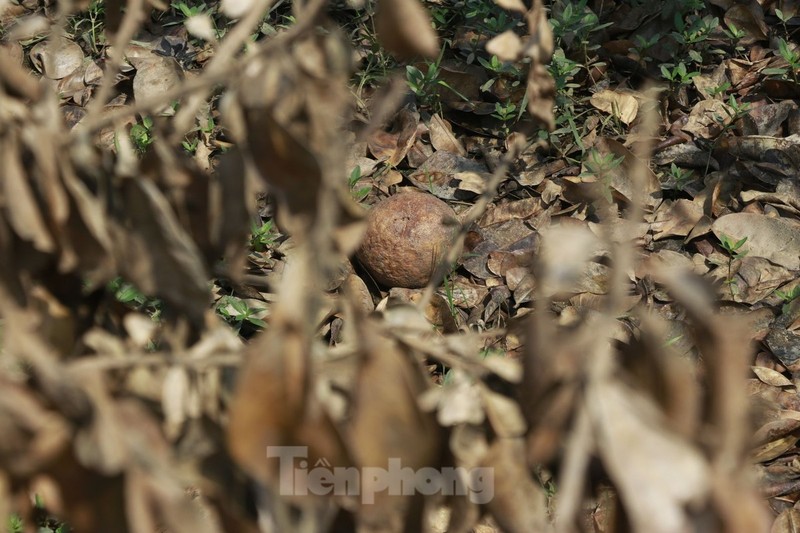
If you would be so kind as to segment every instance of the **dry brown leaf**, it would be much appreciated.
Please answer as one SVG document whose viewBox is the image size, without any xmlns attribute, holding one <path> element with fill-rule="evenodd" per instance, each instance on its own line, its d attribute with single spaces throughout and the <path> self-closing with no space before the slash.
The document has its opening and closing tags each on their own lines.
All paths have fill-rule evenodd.
<svg viewBox="0 0 800 533">
<path fill-rule="evenodd" d="M 203 324 L 205 313 L 210 297 L 207 281 L 208 277 L 201 255 L 194 242 L 180 226 L 167 201 L 151 180 L 141 177 L 123 180 L 121 193 L 125 200 L 127 220 L 132 224 L 133 230 L 126 232 L 121 226 L 113 228 L 113 243 L 115 256 L 125 276 L 146 294 L 159 295 L 176 308 L 183 310 L 196 326 Z"/>
<path fill-rule="evenodd" d="M 795 384 L 781 373 L 769 368 L 758 366 L 752 366 L 751 368 L 758 378 L 763 382 L 770 385 L 778 387 L 787 387 L 794 388 Z"/>
<path fill-rule="evenodd" d="M 407 108 L 403 108 L 396 116 L 394 126 L 391 132 L 377 131 L 368 139 L 368 147 L 373 156 L 379 161 L 387 161 L 390 166 L 395 167 L 406 157 L 416 141 L 419 123 L 419 114 Z"/>
<path fill-rule="evenodd" d="M 72 41 L 56 38 L 51 40 L 40 42 L 31 49 L 30 55 L 32 63 L 48 78 L 56 80 L 64 78 L 72 73 L 82 66 L 84 61 L 84 55 L 82 50 L 79 45 Z"/>
<path fill-rule="evenodd" d="M 781 512 L 775 520 L 770 530 L 770 533 L 797 533 L 800 529 L 800 510 L 793 508 L 789 508 Z"/>
<path fill-rule="evenodd" d="M 399 460 L 402 466 L 416 470 L 426 466 L 435 467 L 440 453 L 441 439 L 440 430 L 433 415 L 422 411 L 418 402 L 421 395 L 428 388 L 420 368 L 397 344 L 374 331 L 376 325 L 364 323 L 360 332 L 364 350 L 354 395 L 353 411 L 347 426 L 347 440 L 355 462 L 360 467 L 388 468 L 388 458 Z M 405 516 L 415 505 L 412 498 L 400 496 L 370 483 L 368 479 L 361 486 L 362 492 L 374 494 L 375 503 L 361 506 L 359 516 L 363 523 L 371 525 L 406 523 L 407 527 L 415 528 L 412 517 L 408 523 Z"/>
<path fill-rule="evenodd" d="M 680 129 L 696 138 L 709 139 L 715 139 L 721 132 L 723 127 L 731 123 L 734 112 L 728 104 L 718 100 L 702 100 L 695 105 L 690 112 L 687 123 Z"/>
<path fill-rule="evenodd" d="M 553 530 L 547 519 L 547 507 L 544 492 L 541 486 L 533 481 L 527 468 L 519 466 L 525 464 L 524 440 L 517 438 L 497 438 L 491 444 L 481 464 L 485 468 L 491 469 L 493 481 L 493 496 L 489 501 L 487 506 L 494 519 L 503 530 L 513 533 L 536 532 L 547 532 Z"/>
<path fill-rule="evenodd" d="M 428 13 L 418 0 L 380 0 L 378 4 L 375 23 L 379 39 L 385 48 L 400 59 L 412 59 L 418 56 L 429 59 L 433 59 L 439 54 L 439 43 Z"/>
<path fill-rule="evenodd" d="M 660 203 L 661 191 L 661 186 L 658 179 L 649 167 L 642 168 L 637 161 L 636 156 L 626 147 L 614 139 L 604 137 L 598 139 L 594 146 L 600 155 L 612 154 L 616 158 L 621 159 L 621 164 L 615 168 L 609 170 L 607 177 L 610 181 L 611 188 L 628 202 L 637 201 L 643 202 L 645 207 L 653 207 Z M 641 173 L 643 178 L 641 183 L 634 183 L 634 172 Z"/>
<path fill-rule="evenodd" d="M 512 30 L 507 30 L 488 41 L 486 45 L 486 49 L 488 53 L 496 56 L 502 61 L 514 61 L 518 59 L 522 53 L 524 49 L 523 43 L 517 34 Z"/>
<path fill-rule="evenodd" d="M 145 101 L 156 98 L 162 94 L 177 87 L 183 78 L 183 70 L 174 58 L 151 54 L 150 57 L 134 58 L 128 59 L 136 68 L 136 73 L 133 80 L 133 93 L 137 102 Z M 168 104 L 159 108 L 159 114 L 170 115 L 174 114 L 174 108 Z"/>
<path fill-rule="evenodd" d="M 687 529 L 691 522 L 686 510 L 686 506 L 702 504 L 708 496 L 710 488 L 710 470 L 699 450 L 666 429 L 656 408 L 648 399 L 620 383 L 611 381 L 591 384 L 587 393 L 587 406 L 595 423 L 600 455 L 620 493 L 634 530 L 670 533 Z"/>
<path fill-rule="evenodd" d="M 516 11 L 520 13 L 524 13 L 528 10 L 523 1 L 521 0 L 494 0 L 497 5 L 505 9 L 512 11 Z"/>
<path fill-rule="evenodd" d="M 431 143 L 436 150 L 444 150 L 462 156 L 466 156 L 466 151 L 460 141 L 454 136 L 451 124 L 445 120 L 437 113 L 432 116 L 430 121 L 429 132 Z"/>
<path fill-rule="evenodd" d="M 749 213 L 733 213 L 719 217 L 712 225 L 711 229 L 718 238 L 726 236 L 737 242 L 742 239 L 747 238 L 740 251 L 746 251 L 750 257 L 762 257 L 791 270 L 800 270 L 800 222 L 785 218 L 775 218 L 764 215 Z"/>
<path fill-rule="evenodd" d="M 637 116 L 639 107 L 638 100 L 632 95 L 626 92 L 605 89 L 593 94 L 590 99 L 590 103 L 596 108 L 618 118 L 627 125 L 631 124 Z"/>
<path fill-rule="evenodd" d="M 458 181 L 454 175 L 463 172 L 483 173 L 487 171 L 483 163 L 445 151 L 437 151 L 414 172 L 408 176 L 409 180 L 420 189 L 430 192 L 439 198 L 448 200 L 457 198 L 466 194 L 468 198 L 474 196 L 474 193 L 463 192 L 459 193 Z"/>
<path fill-rule="evenodd" d="M 0 185 L 2 189 L 2 199 L 10 227 L 24 240 L 32 242 L 35 248 L 43 252 L 52 252 L 56 248 L 52 236 L 48 230 L 24 169 L 20 160 L 20 145 L 13 136 L 8 136 L 3 147 L 3 156 L 4 179 Z"/>
<path fill-rule="evenodd" d="M 655 215 L 655 219 L 651 226 L 652 231 L 654 232 L 653 239 L 657 240 L 672 236 L 679 236 L 684 237 L 688 235 L 703 216 L 703 207 L 700 203 L 684 199 L 680 199 L 673 202 L 667 201 L 661 204 L 657 209 Z"/>
<path fill-rule="evenodd" d="M 748 44 L 761 40 L 766 40 L 769 30 L 764 18 L 764 14 L 761 6 L 757 1 L 750 1 L 735 4 L 728 9 L 724 16 L 725 23 L 729 26 L 733 25 L 738 29 L 745 32 L 745 37 L 742 42 Z"/>
</svg>

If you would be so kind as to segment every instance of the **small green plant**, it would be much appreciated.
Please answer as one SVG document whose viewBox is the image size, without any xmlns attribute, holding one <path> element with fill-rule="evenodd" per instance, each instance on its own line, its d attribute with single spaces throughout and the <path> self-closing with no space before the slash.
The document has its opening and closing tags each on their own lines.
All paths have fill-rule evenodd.
<svg viewBox="0 0 800 533">
<path fill-rule="evenodd" d="M 497 102 L 495 104 L 495 111 L 491 116 L 503 122 L 502 129 L 506 138 L 509 134 L 509 124 L 516 120 L 517 114 L 516 116 L 517 106 L 509 101 L 504 104 Z"/>
<path fill-rule="evenodd" d="M 720 236 L 720 241 L 722 248 L 728 253 L 727 270 L 727 277 L 724 284 L 728 285 L 732 299 L 739 291 L 735 292 L 736 281 L 733 277 L 732 270 L 732 266 L 735 261 L 739 260 L 747 255 L 747 251 L 742 249 L 748 238 L 745 237 L 737 241 L 724 234 Z"/>
<path fill-rule="evenodd" d="M 602 155 L 596 150 L 592 148 L 583 163 L 585 170 L 581 172 L 580 177 L 594 177 L 601 186 L 600 189 L 601 196 L 608 202 L 612 202 L 611 183 L 613 176 L 613 171 L 621 165 L 624 159 L 622 156 L 616 156 L 612 153 L 608 153 Z"/>
<path fill-rule="evenodd" d="M 195 138 L 193 139 L 187 139 L 182 141 L 181 145 L 185 151 L 189 154 L 194 154 L 199 144 L 199 138 Z"/>
<path fill-rule="evenodd" d="M 733 95 L 730 95 L 727 103 L 729 108 L 723 108 L 730 119 L 730 122 L 727 126 L 725 131 L 733 126 L 735 122 L 742 118 L 750 112 L 751 108 L 750 104 L 746 102 L 737 102 Z M 714 117 L 717 122 L 722 122 L 717 116 Z"/>
<path fill-rule="evenodd" d="M 487 91 L 500 77 L 504 77 L 513 79 L 512 86 L 517 86 L 522 78 L 522 74 L 521 70 L 509 62 L 503 62 L 493 54 L 492 59 L 488 60 L 478 56 L 477 60 L 483 67 L 494 75 L 485 83 L 481 87 L 481 91 Z"/>
<path fill-rule="evenodd" d="M 81 14 L 70 18 L 71 28 L 71 33 L 81 40 L 88 44 L 94 54 L 99 54 L 102 46 L 106 43 L 104 30 L 105 10 L 105 2 L 102 0 L 91 0 L 85 16 Z"/>
<path fill-rule="evenodd" d="M 406 80 L 409 87 L 418 99 L 421 104 L 433 107 L 440 112 L 441 108 L 439 97 L 439 87 L 443 87 L 449 90 L 465 101 L 469 103 L 469 99 L 467 98 L 444 80 L 440 79 L 440 64 L 445 50 L 443 47 L 436 61 L 427 63 L 425 73 L 415 66 L 411 65 L 406 65 Z"/>
<path fill-rule="evenodd" d="M 435 87 L 441 80 L 438 79 L 439 73 L 438 65 L 432 63 L 427 65 L 426 72 L 423 73 L 420 69 L 412 65 L 406 65 L 406 79 L 410 89 L 419 98 L 421 103 L 426 104 L 431 104 L 434 98 L 433 92 Z"/>
<path fill-rule="evenodd" d="M 554 51 L 548 70 L 554 80 L 557 96 L 557 106 L 559 102 L 558 98 L 566 96 L 573 90 L 579 88 L 579 84 L 573 82 L 575 76 L 580 72 L 581 68 L 580 64 L 566 57 L 563 49 L 559 48 Z"/>
<path fill-rule="evenodd" d="M 601 24 L 598 16 L 588 6 L 588 0 L 581 0 L 577 1 L 569 1 L 557 2 L 552 11 L 550 21 L 556 43 L 559 46 L 563 45 L 570 49 L 576 43 L 585 48 L 591 35 L 612 25 L 611 23 Z M 556 7 L 563 7 L 557 10 Z"/>
<path fill-rule="evenodd" d="M 681 62 L 676 65 L 664 64 L 660 66 L 661 73 L 664 78 L 674 85 L 688 85 L 694 77 L 699 75 L 700 71 L 695 71 L 689 72 L 684 62 Z"/>
<path fill-rule="evenodd" d="M 143 116 L 141 123 L 136 123 L 131 127 L 130 134 L 131 139 L 135 147 L 140 153 L 144 153 L 153 142 L 153 119 L 149 116 Z"/>
<path fill-rule="evenodd" d="M 466 26 L 494 36 L 511 28 L 516 24 L 516 20 L 494 2 L 488 2 L 485 0 L 466 0 L 464 12 Z"/>
<path fill-rule="evenodd" d="M 480 350 L 479 354 L 483 360 L 489 357 L 496 357 L 494 356 L 504 357 L 506 354 L 505 350 L 500 348 L 486 347 Z"/>
<path fill-rule="evenodd" d="M 257 316 L 266 310 L 262 308 L 252 308 L 243 300 L 234 296 L 227 295 L 220 298 L 216 306 L 217 313 L 228 323 L 232 326 L 237 333 L 241 333 L 242 328 L 247 325 L 258 330 L 266 327 L 266 322 Z"/>
<path fill-rule="evenodd" d="M 161 300 L 154 298 L 149 298 L 132 284 L 124 281 L 121 277 L 118 277 L 107 284 L 108 290 L 113 293 L 116 300 L 133 308 L 147 313 L 153 321 L 160 321 L 163 306 Z"/>
<path fill-rule="evenodd" d="M 443 283 L 444 287 L 445 298 L 447 302 L 449 311 L 454 320 L 458 321 L 459 314 L 456 308 L 455 301 L 453 278 L 453 271 L 451 271 L 444 279 Z"/>
<path fill-rule="evenodd" d="M 556 48 L 547 69 L 555 82 L 556 95 L 555 100 L 556 114 L 556 129 L 549 134 L 545 134 L 544 138 L 549 140 L 556 148 L 561 144 L 560 139 L 562 135 L 571 135 L 576 145 L 583 151 L 583 145 L 581 139 L 582 135 L 578 132 L 576 122 L 577 114 L 575 109 L 576 103 L 574 95 L 575 90 L 580 88 L 580 85 L 574 82 L 574 77 L 581 71 L 581 65 L 566 57 L 563 49 Z M 527 103 L 520 106 L 520 111 L 526 107 Z"/>
<path fill-rule="evenodd" d="M 662 36 L 659 32 L 648 38 L 637 34 L 634 39 L 634 46 L 632 49 L 639 58 L 639 60 L 645 63 L 652 61 L 652 57 L 649 56 L 649 50 L 658 43 Z"/>
<path fill-rule="evenodd" d="M 778 18 L 781 22 L 782 28 L 783 28 L 783 32 L 785 36 L 789 36 L 790 33 L 787 27 L 787 22 L 793 18 L 793 15 L 790 13 L 784 13 L 781 9 L 775 8 L 775 13 Z"/>
<path fill-rule="evenodd" d="M 800 298 L 800 283 L 791 289 L 787 291 L 776 290 L 775 294 L 784 301 L 784 305 L 782 307 L 782 313 L 788 313 L 789 311 L 790 305 L 795 299 Z"/>
<path fill-rule="evenodd" d="M 731 88 L 731 84 L 729 82 L 725 82 L 720 85 L 709 89 L 708 92 L 710 96 L 715 97 L 719 95 L 723 94 Z"/>
<path fill-rule="evenodd" d="M 357 187 L 358 183 L 361 178 L 361 170 L 360 166 L 355 166 L 351 172 L 348 181 L 349 188 L 354 199 L 359 202 L 363 200 L 371 192 L 371 186 Z"/>
<path fill-rule="evenodd" d="M 457 15 L 456 11 L 445 5 L 434 5 L 429 8 L 430 14 L 435 27 L 436 27 L 437 31 L 441 31 L 451 27 Z"/>
<path fill-rule="evenodd" d="M 730 41 L 734 51 L 741 55 L 746 51 L 745 47 L 738 43 L 740 40 L 747 36 L 747 32 L 742 29 L 740 29 L 734 24 L 726 21 L 727 29 L 723 27 L 723 32 Z"/>
<path fill-rule="evenodd" d="M 195 5 L 189 5 L 189 3 L 182 1 L 171 3 L 170 7 L 181 14 L 186 18 L 188 18 L 202 14 L 207 13 L 209 10 L 208 6 L 203 2 Z"/>
<path fill-rule="evenodd" d="M 790 79 L 798 84 L 798 78 L 797 73 L 800 69 L 800 55 L 796 48 L 790 46 L 787 41 L 781 38 L 778 42 L 779 54 L 788 64 L 788 68 L 767 68 L 762 70 L 762 74 L 769 76 L 776 76 L 782 79 Z"/>
<path fill-rule="evenodd" d="M 673 162 L 670 167 L 667 177 L 667 181 L 674 184 L 679 190 L 683 190 L 686 185 L 690 182 L 693 176 L 693 171 L 679 167 Z"/>
<path fill-rule="evenodd" d="M 9 533 L 22 533 L 24 529 L 24 524 L 22 519 L 17 515 L 11 515 L 8 520 L 8 524 L 7 529 Z"/>
<path fill-rule="evenodd" d="M 277 229 L 275 228 L 273 220 L 269 219 L 260 224 L 260 226 L 255 223 L 251 223 L 251 229 L 250 246 L 253 251 L 259 252 L 263 252 L 274 245 L 279 235 Z"/>
<path fill-rule="evenodd" d="M 483 18 L 483 28 L 490 34 L 499 34 L 511 28 L 515 23 L 508 15 L 505 11 L 501 11 L 495 15 L 491 15 Z"/>
</svg>

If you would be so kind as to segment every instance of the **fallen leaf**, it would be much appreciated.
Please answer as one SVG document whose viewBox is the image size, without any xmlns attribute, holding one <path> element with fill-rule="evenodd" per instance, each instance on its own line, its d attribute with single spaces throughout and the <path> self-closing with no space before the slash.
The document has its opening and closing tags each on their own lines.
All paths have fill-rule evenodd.
<svg viewBox="0 0 800 533">
<path fill-rule="evenodd" d="M 514 61 L 518 59 L 523 51 L 523 43 L 517 34 L 512 30 L 507 30 L 488 41 L 486 45 L 486 49 L 488 53 L 496 56 L 502 61 Z"/>
<path fill-rule="evenodd" d="M 378 4 L 375 23 L 376 29 L 379 39 L 385 48 L 400 59 L 411 59 L 417 56 L 433 59 L 439 54 L 439 45 L 438 38 L 432 26 L 431 20 L 427 11 L 418 0 L 380 0 Z"/>
<path fill-rule="evenodd" d="M 762 257 L 791 270 L 800 270 L 800 222 L 784 218 L 775 218 L 764 215 L 749 213 L 733 213 L 719 217 L 710 227 L 718 239 L 726 236 L 737 241 L 747 238 L 742 248 L 749 256 Z"/>
<path fill-rule="evenodd" d="M 702 503 L 708 495 L 710 487 L 710 471 L 700 451 L 665 428 L 656 408 L 648 399 L 617 381 L 604 381 L 589 385 L 586 401 L 590 413 L 595 422 L 600 456 L 620 494 L 634 530 L 669 533 L 686 529 L 691 522 L 686 510 L 687 505 Z"/>
<path fill-rule="evenodd" d="M 72 41 L 56 38 L 56 39 L 40 42 L 31 49 L 30 56 L 33 63 L 45 76 L 51 79 L 59 80 L 69 75 L 82 66 L 84 61 L 84 55 L 82 50 L 79 45 Z"/>
<path fill-rule="evenodd" d="M 606 89 L 593 94 L 590 99 L 590 103 L 596 108 L 618 118 L 627 125 L 630 125 L 635 119 L 638 113 L 639 104 L 636 98 L 632 95 L 626 92 L 616 91 Z"/>
</svg>

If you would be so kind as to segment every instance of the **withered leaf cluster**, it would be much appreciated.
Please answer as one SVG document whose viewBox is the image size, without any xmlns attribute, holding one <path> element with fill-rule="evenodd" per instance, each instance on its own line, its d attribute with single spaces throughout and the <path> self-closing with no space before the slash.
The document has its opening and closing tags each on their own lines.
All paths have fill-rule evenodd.
<svg viewBox="0 0 800 533">
<path fill-rule="evenodd" d="M 713 96 L 684 107 L 663 141 L 662 91 L 607 85 L 585 100 L 588 106 L 635 130 L 626 141 L 593 129 L 575 143 L 592 147 L 592 156 L 574 165 L 575 146 L 560 146 L 559 158 L 533 132 L 555 130 L 554 36 L 543 1 L 497 0 L 519 24 L 481 44 L 488 53 L 524 70 L 522 87 L 499 77 L 490 84 L 473 66 L 442 60 L 433 113 L 410 102 L 402 80 L 391 80 L 356 103 L 350 85 L 356 53 L 324 0 L 293 3 L 294 25 L 253 43 L 272 1 L 222 2 L 229 23 L 224 36 L 202 13 L 177 30 L 156 31 L 151 23 L 165 4 L 132 0 L 106 3 L 108 45 L 100 61 L 64 34 L 66 12 L 31 5 L 0 6 L 4 31 L 0 68 L 0 520 L 21 516 L 31 532 L 42 514 L 85 532 L 427 531 L 592 532 L 785 531 L 795 526 L 800 474 L 796 448 L 800 433 L 796 382 L 800 297 L 773 314 L 774 292 L 795 290 L 800 263 L 796 139 L 776 134 L 797 106 L 762 109 L 743 134 L 716 141 L 734 123 L 732 105 Z M 366 186 L 368 203 L 395 193 L 402 184 L 452 203 L 458 216 L 457 242 L 425 290 L 380 287 L 351 259 L 363 239 L 365 213 L 354 192 Z M 442 44 L 424 4 L 416 0 L 379 0 L 373 14 L 379 43 L 399 61 L 436 60 Z M 486 132 L 494 104 L 517 96 L 528 98 L 522 126 L 491 145 L 459 132 Z M 686 198 L 673 196 L 654 168 L 670 164 L 711 170 Z M 723 6 L 755 41 L 767 36 L 755 2 Z M 115 289 L 123 281 L 144 294 L 138 308 L 123 304 Z M 741 84 L 747 69 L 731 59 L 724 75 Z M 700 95 L 718 81 L 716 72 L 695 78 Z M 452 473 L 448 482 L 430 491 L 424 481 Z M 693 257 L 667 243 L 694 241 Z M 768 185 L 748 189 L 730 176 Z M 777 163 L 763 155 L 772 149 L 786 158 Z M 235 332 L 221 318 L 239 317 Z M 65 2 L 58 9 L 85 9 Z"/>
</svg>

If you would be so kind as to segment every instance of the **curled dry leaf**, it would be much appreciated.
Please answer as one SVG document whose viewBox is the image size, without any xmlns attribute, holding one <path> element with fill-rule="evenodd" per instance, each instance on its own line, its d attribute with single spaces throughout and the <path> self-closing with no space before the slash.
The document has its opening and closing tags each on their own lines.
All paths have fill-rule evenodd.
<svg viewBox="0 0 800 533">
<path fill-rule="evenodd" d="M 451 124 L 445 120 L 437 113 L 432 116 L 429 128 L 429 132 L 431 143 L 436 150 L 444 150 L 462 156 L 466 156 L 466 151 L 460 141 L 454 136 Z"/>
<path fill-rule="evenodd" d="M 627 125 L 631 124 L 637 116 L 639 107 L 638 100 L 632 95 L 626 92 L 605 89 L 593 94 L 589 102 L 598 109 L 618 118 Z"/>
<path fill-rule="evenodd" d="M 379 39 L 385 48 L 400 59 L 412 59 L 416 57 L 435 59 L 439 52 L 439 45 L 438 38 L 432 26 L 430 17 L 426 10 L 418 0 L 379 0 L 375 24 Z"/>
<path fill-rule="evenodd" d="M 54 40 L 44 41 L 36 45 L 31 49 L 30 56 L 33 63 L 37 68 L 41 72 L 48 78 L 58 80 L 66 77 L 82 66 L 84 61 L 84 55 L 82 49 L 75 42 L 64 39 L 52 39 Z"/>
<path fill-rule="evenodd" d="M 519 36 L 512 30 L 507 30 L 491 39 L 486 45 L 486 49 L 489 54 L 496 55 L 501 61 L 514 61 L 518 59 L 523 51 L 523 44 Z"/>
<path fill-rule="evenodd" d="M 723 127 L 731 123 L 734 110 L 727 104 L 718 100 L 702 100 L 695 105 L 690 112 L 687 123 L 683 126 L 682 131 L 690 134 L 696 138 L 713 139 L 717 137 L 721 132 Z"/>
</svg>

